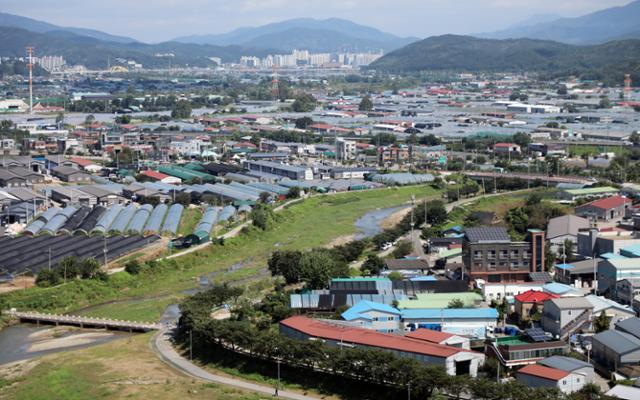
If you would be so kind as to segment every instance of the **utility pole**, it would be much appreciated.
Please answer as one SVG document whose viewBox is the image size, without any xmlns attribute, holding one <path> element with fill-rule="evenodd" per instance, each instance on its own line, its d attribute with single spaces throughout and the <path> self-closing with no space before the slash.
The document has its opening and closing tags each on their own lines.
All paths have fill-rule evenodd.
<svg viewBox="0 0 640 400">
<path fill-rule="evenodd" d="M 104 265 L 105 271 L 108 270 L 107 255 L 107 243 L 106 232 L 105 232 L 103 249 L 104 257 Z"/>
<path fill-rule="evenodd" d="M 191 362 L 193 359 L 193 348 L 192 344 L 193 344 L 192 334 L 192 330 L 190 330 L 189 333 L 189 358 Z"/>
<path fill-rule="evenodd" d="M 29 112 L 31 116 L 33 113 L 33 58 L 33 54 L 34 48 L 32 47 L 27 47 L 28 58 L 29 60 L 28 64 L 29 76 Z"/>
<path fill-rule="evenodd" d="M 408 384 L 407 391 L 408 400 L 411 400 L 411 383 L 409 380 Z"/>
</svg>

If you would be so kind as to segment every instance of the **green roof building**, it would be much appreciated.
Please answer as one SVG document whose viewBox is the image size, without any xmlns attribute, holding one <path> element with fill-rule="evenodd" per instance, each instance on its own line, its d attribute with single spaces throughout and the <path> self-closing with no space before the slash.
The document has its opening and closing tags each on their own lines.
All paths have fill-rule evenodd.
<svg viewBox="0 0 640 400">
<path fill-rule="evenodd" d="M 398 305 L 398 309 L 422 309 L 443 308 L 447 308 L 452 301 L 456 299 L 460 300 L 464 303 L 464 308 L 474 308 L 479 306 L 483 299 L 480 294 L 473 292 L 455 292 L 453 293 L 424 293 L 416 295 L 417 299 L 413 300 L 401 300 Z"/>
</svg>

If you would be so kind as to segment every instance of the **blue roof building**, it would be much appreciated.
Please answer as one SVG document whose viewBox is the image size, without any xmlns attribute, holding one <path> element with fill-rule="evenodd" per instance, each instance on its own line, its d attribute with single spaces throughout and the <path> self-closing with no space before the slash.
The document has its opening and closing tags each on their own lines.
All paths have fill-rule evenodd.
<svg viewBox="0 0 640 400">
<path fill-rule="evenodd" d="M 398 330 L 400 325 L 400 311 L 389 305 L 362 300 L 350 308 L 341 315 L 344 320 L 350 322 L 350 325 L 375 330 L 379 332 L 394 332 Z"/>
</svg>

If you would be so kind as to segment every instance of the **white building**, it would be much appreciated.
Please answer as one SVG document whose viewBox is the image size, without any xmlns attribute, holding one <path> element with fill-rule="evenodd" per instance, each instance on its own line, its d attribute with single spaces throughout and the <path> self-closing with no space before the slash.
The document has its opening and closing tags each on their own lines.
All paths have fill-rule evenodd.
<svg viewBox="0 0 640 400">
<path fill-rule="evenodd" d="M 347 160 L 351 160 L 355 158 L 356 154 L 356 141 L 351 140 L 347 140 L 343 138 L 336 138 L 336 154 L 337 160 L 343 161 Z"/>
</svg>

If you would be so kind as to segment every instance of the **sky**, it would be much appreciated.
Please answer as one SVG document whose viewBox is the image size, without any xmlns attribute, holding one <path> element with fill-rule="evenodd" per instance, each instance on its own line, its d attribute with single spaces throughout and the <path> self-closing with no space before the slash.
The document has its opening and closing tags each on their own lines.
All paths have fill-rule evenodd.
<svg viewBox="0 0 640 400">
<path fill-rule="evenodd" d="M 401 36 L 425 37 L 448 33 L 463 34 L 489 32 L 505 28 L 538 14 L 551 14 L 567 17 L 578 16 L 609 7 L 624 5 L 631 0 L 1 0 L 0 11 L 25 16 L 59 25 L 97 29 L 113 34 L 132 37 L 143 42 L 159 42 L 186 35 L 224 33 L 239 27 L 256 26 L 297 17 L 329 18 L 334 17 L 347 19 Z"/>
</svg>

